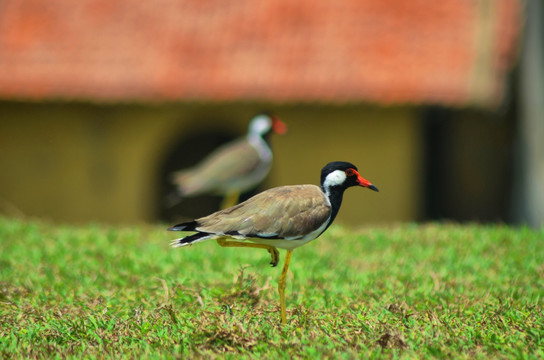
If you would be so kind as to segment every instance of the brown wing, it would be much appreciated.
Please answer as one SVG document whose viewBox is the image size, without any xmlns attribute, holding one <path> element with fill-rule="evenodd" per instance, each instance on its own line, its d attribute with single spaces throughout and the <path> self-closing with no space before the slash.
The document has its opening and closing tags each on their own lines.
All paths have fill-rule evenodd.
<svg viewBox="0 0 544 360">
<path fill-rule="evenodd" d="M 196 220 L 198 231 L 223 234 L 238 234 L 248 237 L 283 238 L 294 238 L 301 237 L 318 229 L 329 218 L 331 211 L 330 203 L 319 187 L 314 185 L 298 185 L 294 186 L 285 186 L 273 188 L 258 194 L 244 202 L 235 206 Z"/>
<path fill-rule="evenodd" d="M 203 193 L 214 192 L 221 188 L 229 187 L 230 183 L 235 181 L 241 177 L 250 173 L 258 166 L 260 158 L 258 153 L 244 138 L 227 144 L 213 152 L 194 168 L 177 172 L 173 174 L 173 182 L 179 186 L 181 191 L 185 195 L 195 195 Z"/>
</svg>

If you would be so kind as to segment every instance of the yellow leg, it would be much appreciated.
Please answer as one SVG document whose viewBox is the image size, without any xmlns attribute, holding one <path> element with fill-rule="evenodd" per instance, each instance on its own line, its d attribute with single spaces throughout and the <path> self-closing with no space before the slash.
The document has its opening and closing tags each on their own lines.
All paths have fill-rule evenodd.
<svg viewBox="0 0 544 360">
<path fill-rule="evenodd" d="M 281 318 L 282 325 L 286 325 L 287 321 L 286 320 L 286 305 L 285 296 L 286 278 L 293 250 L 287 250 L 287 251 L 283 268 L 278 284 L 278 289 L 280 298 Z"/>
<path fill-rule="evenodd" d="M 237 204 L 239 199 L 240 193 L 241 192 L 235 191 L 227 193 L 223 199 L 221 206 L 221 209 L 225 209 L 233 206 Z"/>
<path fill-rule="evenodd" d="M 267 249 L 270 254 L 272 259 L 270 264 L 274 267 L 278 265 L 279 259 L 279 252 L 275 247 L 267 245 L 248 242 L 233 241 L 231 240 L 227 241 L 227 239 L 223 238 L 218 238 L 217 241 L 218 244 L 223 247 L 241 247 L 258 248 Z"/>
</svg>

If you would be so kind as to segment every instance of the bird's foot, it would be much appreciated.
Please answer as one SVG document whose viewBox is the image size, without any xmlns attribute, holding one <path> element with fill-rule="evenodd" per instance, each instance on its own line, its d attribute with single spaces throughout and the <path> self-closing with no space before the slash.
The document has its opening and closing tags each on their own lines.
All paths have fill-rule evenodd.
<svg viewBox="0 0 544 360">
<path fill-rule="evenodd" d="M 275 248 L 271 248 L 267 250 L 270 253 L 271 257 L 271 263 L 270 263 L 272 267 L 276 267 L 278 265 L 279 261 L 279 251 Z"/>
</svg>

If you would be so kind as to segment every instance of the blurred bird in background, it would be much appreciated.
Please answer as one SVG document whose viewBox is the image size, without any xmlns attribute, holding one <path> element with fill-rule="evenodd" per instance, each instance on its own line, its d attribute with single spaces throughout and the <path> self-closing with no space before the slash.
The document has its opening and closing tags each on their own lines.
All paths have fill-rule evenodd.
<svg viewBox="0 0 544 360">
<path fill-rule="evenodd" d="M 253 117 L 250 122 L 248 132 L 246 136 L 228 143 L 216 149 L 194 167 L 177 171 L 172 174 L 172 181 L 178 191 L 169 195 L 166 200 L 168 206 L 174 206 L 185 198 L 208 194 L 223 196 L 222 209 L 237 205 L 241 193 L 253 189 L 263 181 L 270 171 L 273 155 L 269 142 L 270 136 L 273 132 L 279 134 L 285 133 L 287 126 L 276 116 L 266 113 L 260 113 Z"/>
</svg>

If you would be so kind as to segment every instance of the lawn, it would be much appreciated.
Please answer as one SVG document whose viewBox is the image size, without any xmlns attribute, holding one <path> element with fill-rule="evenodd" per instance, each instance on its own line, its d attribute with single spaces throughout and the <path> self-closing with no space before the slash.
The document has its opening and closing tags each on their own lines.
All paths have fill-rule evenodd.
<svg viewBox="0 0 544 360">
<path fill-rule="evenodd" d="M 168 243 L 178 234 L 165 232 L 165 225 L 147 225 L 118 227 L 97 225 L 69 226 L 37 221 L 0 218 L 0 358 L 116 358 L 120 357 L 169 358 L 320 358 L 517 358 L 544 358 L 544 229 L 534 230 L 524 227 L 436 224 L 371 227 L 354 230 L 333 225 L 322 237 L 294 252 L 286 289 L 288 326 L 281 326 L 276 286 L 283 262 L 284 250 L 278 267 L 270 268 L 268 252 L 255 249 L 221 248 L 211 240 L 185 248 L 171 249 Z"/>
</svg>

